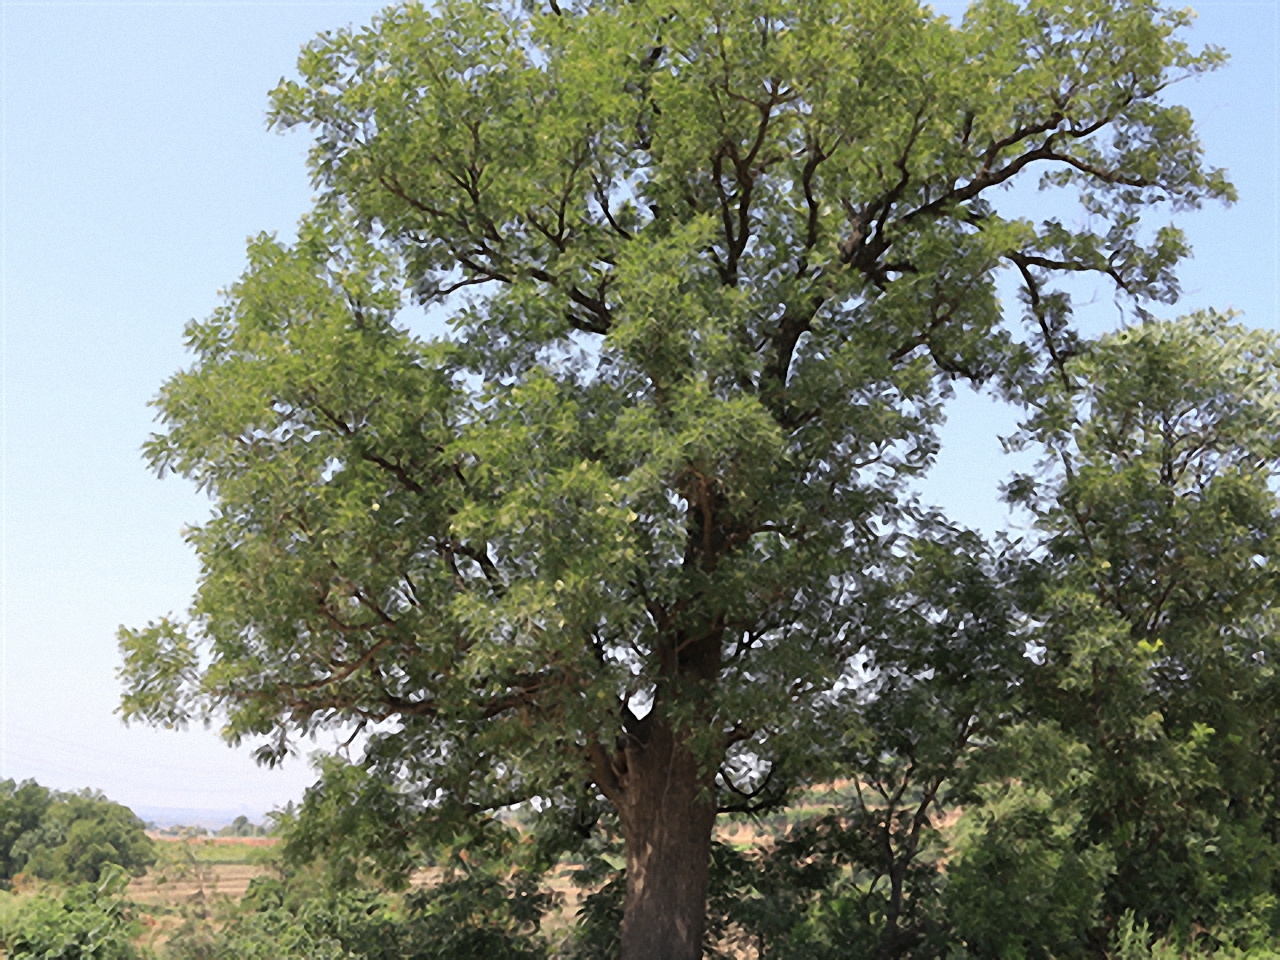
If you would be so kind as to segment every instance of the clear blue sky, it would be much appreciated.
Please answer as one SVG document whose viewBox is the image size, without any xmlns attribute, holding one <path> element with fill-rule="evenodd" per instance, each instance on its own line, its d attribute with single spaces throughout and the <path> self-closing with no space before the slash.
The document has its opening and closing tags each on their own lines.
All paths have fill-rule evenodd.
<svg viewBox="0 0 1280 960">
<path fill-rule="evenodd" d="M 158 481 L 146 471 L 137 452 L 152 425 L 147 403 L 165 377 L 182 365 L 181 326 L 213 309 L 219 289 L 238 277 L 246 236 L 264 229 L 287 235 L 311 198 L 304 167 L 305 133 L 280 136 L 264 131 L 265 92 L 292 70 L 298 47 L 317 31 L 367 21 L 381 3 L 80 3 L 1 3 L 3 19 L 2 307 L 3 311 L 3 555 L 0 774 L 67 788 L 94 786 L 137 808 L 202 808 L 254 814 L 299 796 L 311 777 L 305 758 L 272 772 L 255 768 L 247 749 L 230 750 L 210 731 L 176 733 L 123 726 L 113 712 L 117 703 L 115 629 L 186 608 L 198 569 L 179 532 L 208 507 L 181 480 Z M 1221 44 L 1234 55 L 1229 68 L 1172 93 L 1193 108 L 1212 163 L 1229 166 L 1242 201 L 1182 218 L 1197 254 L 1183 269 L 1185 297 L 1176 312 L 1207 305 L 1240 308 L 1249 323 L 1275 327 L 1280 311 L 1278 228 L 1280 3 L 1202 1 L 1193 40 Z M 994 436 L 1012 424 L 1008 414 L 982 398 L 962 395 L 955 403 L 943 454 L 924 492 L 963 522 L 992 530 L 1005 520 L 994 489 L 1010 468 Z M 1080 315 L 1091 331 L 1115 325 L 1116 310 L 1106 294 Z M 958 15 L 963 6 L 947 2 L 939 10 Z"/>
</svg>

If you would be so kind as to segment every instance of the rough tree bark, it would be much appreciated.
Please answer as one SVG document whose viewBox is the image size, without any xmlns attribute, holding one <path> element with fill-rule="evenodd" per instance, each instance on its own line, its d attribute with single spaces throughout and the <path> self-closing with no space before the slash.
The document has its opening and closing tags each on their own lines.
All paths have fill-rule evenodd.
<svg viewBox="0 0 1280 960">
<path fill-rule="evenodd" d="M 598 745 L 591 749 L 597 784 L 618 812 L 623 832 L 626 861 L 626 889 L 621 938 L 621 960 L 700 960 L 705 924 L 711 837 L 716 819 L 715 771 L 717 766 L 689 749 L 689 729 L 675 726 L 667 708 L 678 700 L 703 707 L 692 712 L 708 723 L 707 696 L 719 673 L 724 618 L 716 617 L 709 629 L 692 638 L 671 627 L 664 610 L 653 608 L 662 635 L 658 655 L 664 669 L 649 713 L 641 719 L 624 707 L 624 734 L 611 753 Z"/>
<path fill-rule="evenodd" d="M 621 939 L 621 960 L 696 960 L 702 956 L 711 836 L 716 816 L 711 778 L 698 770 L 697 759 L 666 724 L 654 723 L 645 742 L 629 746 L 619 811 L 624 832 L 626 860 L 626 894 Z"/>
</svg>

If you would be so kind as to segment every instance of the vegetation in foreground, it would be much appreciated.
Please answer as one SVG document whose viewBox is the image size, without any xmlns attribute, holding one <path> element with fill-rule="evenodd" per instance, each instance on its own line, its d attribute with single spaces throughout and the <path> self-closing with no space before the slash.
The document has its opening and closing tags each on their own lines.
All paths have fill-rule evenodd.
<svg viewBox="0 0 1280 960">
<path fill-rule="evenodd" d="M 359 839 L 333 860 L 316 856 L 316 837 L 334 827 L 316 790 L 295 817 L 282 819 L 282 841 L 241 898 L 222 895 L 210 879 L 218 864 L 199 858 L 208 840 L 164 842 L 154 868 L 171 879 L 203 876 L 199 892 L 180 902 L 140 903 L 130 889 L 131 873 L 106 861 L 94 882 L 41 881 L 18 874 L 0 897 L 0 946 L 12 957 L 119 960 L 326 960 L 611 960 L 617 956 L 625 863 L 617 830 L 604 821 L 566 857 L 531 810 L 518 810 L 455 847 L 418 847 L 416 863 L 430 872 L 410 877 L 389 872 L 378 845 Z M 1254 891 L 1233 889 L 1239 865 L 1225 862 L 1201 871 L 1199 884 L 1216 888 L 1223 910 L 1213 927 L 1155 934 L 1149 921 L 1160 901 L 1135 902 L 1092 944 L 1102 902 L 1113 893 L 1114 869 L 1091 872 L 1079 862 L 1082 817 L 1067 826 L 1051 811 L 1063 798 L 1027 803 L 1027 783 L 991 781 L 982 788 L 1001 797 L 939 820 L 905 873 L 908 915 L 898 922 L 919 936 L 906 956 L 924 958 L 1105 957 L 1109 960 L 1167 960 L 1214 956 L 1229 960 L 1252 960 L 1280 956 L 1272 903 L 1265 896 L 1228 901 Z M 875 783 L 851 783 L 811 791 L 769 817 L 733 817 L 713 847 L 706 947 L 707 957 L 797 960 L 877 957 L 892 902 L 878 845 L 903 839 L 883 834 L 885 806 L 864 802 Z M 329 770 L 325 783 L 357 786 L 364 773 L 352 766 Z M 1051 754 L 1054 744 L 1038 741 L 1019 745 Z"/>
</svg>

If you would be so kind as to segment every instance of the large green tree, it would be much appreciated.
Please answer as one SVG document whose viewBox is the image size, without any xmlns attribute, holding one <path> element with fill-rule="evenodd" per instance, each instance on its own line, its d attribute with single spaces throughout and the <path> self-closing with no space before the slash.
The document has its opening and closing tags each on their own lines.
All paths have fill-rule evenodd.
<svg viewBox="0 0 1280 960">
<path fill-rule="evenodd" d="M 368 28 L 321 35 L 302 53 L 299 79 L 274 91 L 273 122 L 315 129 L 311 166 L 322 197 L 292 247 L 261 237 L 222 309 L 188 328 L 195 364 L 166 383 L 157 402 L 165 428 L 147 447 L 153 466 L 191 478 L 215 498 L 214 518 L 189 534 L 204 566 L 190 617 L 124 633 L 125 715 L 168 724 L 219 716 L 230 739 L 267 734 L 266 760 L 282 756 L 292 736 L 373 721 L 368 760 L 443 824 L 527 799 L 584 813 L 599 799 L 615 809 L 627 846 L 623 958 L 695 958 L 702 952 L 709 843 L 718 810 L 767 802 L 775 787 L 830 773 L 832 715 L 856 716 L 902 579 L 895 566 L 939 552 L 926 542 L 935 523 L 911 509 L 905 484 L 929 463 L 950 380 L 1032 377 L 1037 355 L 1062 359 L 1074 349 L 1058 275 L 1097 272 L 1133 299 L 1174 299 L 1183 239 L 1173 226 L 1147 227 L 1143 213 L 1232 195 L 1222 173 L 1204 168 L 1188 111 L 1161 101 L 1165 86 L 1222 61 L 1178 39 L 1190 16 L 1144 0 L 979 0 L 957 24 L 907 0 L 666 1 L 530 5 L 453 2 L 390 8 Z M 1019 214 L 1028 194 L 1000 188 L 1035 177 L 1062 196 L 1062 217 L 1035 223 Z M 447 317 L 453 336 L 424 341 L 395 319 L 406 295 Z M 1003 273 L 1022 284 L 1030 332 L 1019 344 L 995 294 Z M 1000 634 L 998 621 L 954 617 L 955 636 Z M 1001 704 L 971 704 L 975 722 Z"/>
</svg>

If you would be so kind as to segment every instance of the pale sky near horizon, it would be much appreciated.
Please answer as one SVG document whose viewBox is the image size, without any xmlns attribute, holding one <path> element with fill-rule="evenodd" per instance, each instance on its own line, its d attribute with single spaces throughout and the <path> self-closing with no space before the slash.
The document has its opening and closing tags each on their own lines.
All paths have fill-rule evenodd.
<svg viewBox="0 0 1280 960">
<path fill-rule="evenodd" d="M 308 135 L 265 132 L 266 92 L 292 70 L 299 46 L 319 31 L 368 20 L 384 3 L 62 2 L 1 2 L 3 77 L 0 159 L 0 375 L 3 394 L 0 490 L 0 777 L 28 778 L 65 790 L 92 786 L 137 809 L 206 809 L 254 815 L 299 797 L 312 776 L 304 757 L 273 771 L 256 768 L 247 749 L 230 750 L 210 731 L 171 732 L 123 726 L 113 712 L 118 702 L 116 628 L 186 608 L 198 568 L 179 531 L 206 516 L 207 503 L 179 478 L 159 481 L 146 470 L 138 451 L 152 426 L 148 402 L 166 377 L 186 362 L 180 334 L 187 319 L 206 316 L 242 269 L 245 237 L 265 229 L 288 237 L 312 194 L 303 164 Z M 1191 105 L 1211 163 L 1228 167 L 1242 197 L 1238 205 L 1180 216 L 1197 253 L 1182 269 L 1184 298 L 1167 316 L 1203 306 L 1236 307 L 1252 325 L 1280 327 L 1280 2 L 1202 2 L 1192 42 L 1221 44 L 1234 56 L 1227 69 L 1174 89 L 1171 97 Z M 1005 522 L 994 492 L 1011 465 L 1000 456 L 996 433 L 1010 428 L 1010 416 L 981 397 L 961 396 L 955 403 L 943 453 L 924 492 L 961 522 L 990 530 Z M 1091 332 L 1114 326 L 1117 314 L 1107 294 L 1079 314 Z M 938 3 L 939 11 L 958 16 L 961 3 Z"/>
</svg>

